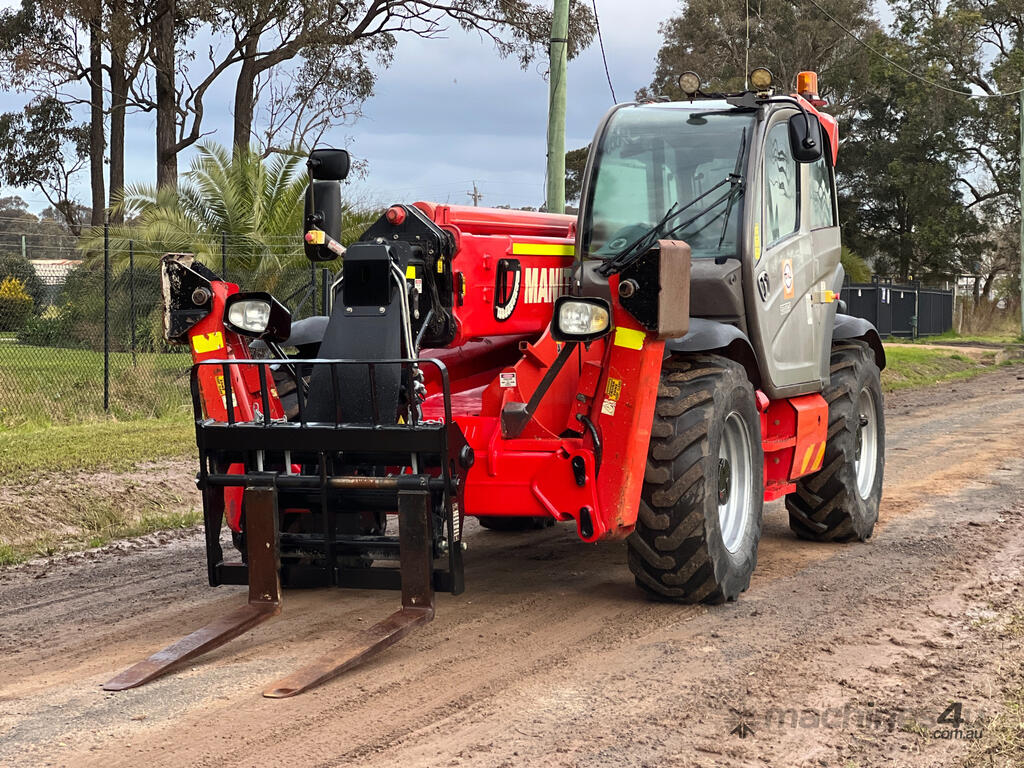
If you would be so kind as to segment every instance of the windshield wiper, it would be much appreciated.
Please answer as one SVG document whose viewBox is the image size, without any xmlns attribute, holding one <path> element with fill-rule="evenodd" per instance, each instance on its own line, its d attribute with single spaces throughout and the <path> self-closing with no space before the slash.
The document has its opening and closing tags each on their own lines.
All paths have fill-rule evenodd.
<svg viewBox="0 0 1024 768">
<path fill-rule="evenodd" d="M 731 191 L 738 189 L 742 192 L 742 162 L 745 149 L 747 132 L 745 126 L 742 131 L 740 147 L 737 156 L 733 174 L 739 185 L 733 184 Z M 739 195 L 731 195 L 728 202 L 717 249 L 721 249 L 727 231 L 732 208 L 735 200 Z"/>
<path fill-rule="evenodd" d="M 734 198 L 737 192 L 742 190 L 741 179 L 730 174 L 689 203 L 675 211 L 676 204 L 673 205 L 663 219 L 653 226 L 638 239 L 625 248 L 617 255 L 598 266 L 596 271 L 606 277 L 622 271 L 632 264 L 651 248 L 658 239 L 663 239 L 697 221 L 719 205 Z M 725 184 L 731 185 L 727 192 L 684 221 L 665 230 L 665 224 L 672 219 L 677 217 L 691 207 L 697 202 Z"/>
<path fill-rule="evenodd" d="M 742 133 L 741 143 L 733 172 L 682 207 L 678 207 L 678 200 L 670 207 L 663 218 L 612 258 L 597 267 L 597 272 L 606 277 L 619 272 L 628 267 L 653 246 L 654 242 L 682 229 L 698 220 L 723 202 L 727 202 L 726 217 L 719 243 L 720 249 L 724 237 L 732 207 L 735 200 L 743 190 L 742 162 L 746 141 L 746 127 Z M 669 221 L 676 218 L 713 192 L 726 184 L 730 185 L 729 191 L 706 206 L 695 215 L 681 223 L 665 229 Z M 698 232 L 717 220 L 717 216 L 712 221 L 705 224 Z"/>
<path fill-rule="evenodd" d="M 636 256 L 647 251 L 662 232 L 667 223 L 681 214 L 722 186 L 733 181 L 731 174 L 720 181 L 685 205 L 677 208 L 678 202 L 673 203 L 663 218 L 612 258 L 604 262 L 597 270 L 600 274 L 607 276 L 620 271 L 634 261 Z M 677 231 L 680 227 L 688 225 L 724 200 L 731 192 L 703 209 L 697 216 L 669 229 L 665 233 Z"/>
</svg>

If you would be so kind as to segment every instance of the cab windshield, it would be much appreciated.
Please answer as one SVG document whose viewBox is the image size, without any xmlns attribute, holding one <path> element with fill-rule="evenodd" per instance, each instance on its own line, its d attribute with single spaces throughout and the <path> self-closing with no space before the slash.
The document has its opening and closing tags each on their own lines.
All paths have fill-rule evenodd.
<svg viewBox="0 0 1024 768">
<path fill-rule="evenodd" d="M 591 258 L 608 259 L 616 256 L 666 216 L 674 205 L 677 209 L 695 203 L 667 225 L 670 237 L 688 242 L 694 258 L 726 258 L 739 256 L 742 207 L 742 181 L 734 179 L 737 188 L 731 196 L 729 178 L 737 169 L 744 174 L 746 155 L 753 139 L 754 112 L 731 109 L 686 109 L 654 106 L 626 107 L 613 114 L 599 149 L 589 207 L 583 230 L 583 252 Z M 685 227 L 670 231 L 682 223 Z"/>
</svg>

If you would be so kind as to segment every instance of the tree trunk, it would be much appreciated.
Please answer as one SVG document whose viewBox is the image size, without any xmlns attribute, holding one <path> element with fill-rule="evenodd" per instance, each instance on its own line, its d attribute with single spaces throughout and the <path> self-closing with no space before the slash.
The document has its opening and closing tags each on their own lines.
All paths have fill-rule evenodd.
<svg viewBox="0 0 1024 768">
<path fill-rule="evenodd" d="M 106 206 L 106 198 L 104 172 L 105 142 L 102 47 L 100 19 L 95 18 L 89 22 L 90 38 L 89 47 L 90 119 L 90 151 L 91 215 L 91 225 L 96 226 L 103 224 Z"/>
<path fill-rule="evenodd" d="M 176 95 L 174 70 L 175 60 L 174 21 L 176 10 L 176 0 L 157 0 L 156 18 L 153 25 L 152 56 L 155 72 L 156 116 L 157 184 L 159 190 L 168 187 L 176 188 L 178 175 L 177 168 Z"/>
<path fill-rule="evenodd" d="M 235 89 L 234 110 L 233 144 L 236 149 L 248 149 L 251 142 L 255 105 L 255 81 L 258 73 L 255 59 L 253 57 L 257 50 L 259 38 L 254 36 L 246 45 L 244 53 L 246 57 L 242 62 Z"/>
<path fill-rule="evenodd" d="M 123 50 L 113 50 L 111 57 L 110 84 L 111 94 L 109 169 L 110 179 L 110 201 L 112 205 L 119 199 L 123 191 L 125 166 L 124 162 L 125 112 L 127 100 L 127 74 L 125 68 Z M 124 222 L 124 211 L 119 209 L 111 214 L 111 223 L 120 224 Z"/>
</svg>

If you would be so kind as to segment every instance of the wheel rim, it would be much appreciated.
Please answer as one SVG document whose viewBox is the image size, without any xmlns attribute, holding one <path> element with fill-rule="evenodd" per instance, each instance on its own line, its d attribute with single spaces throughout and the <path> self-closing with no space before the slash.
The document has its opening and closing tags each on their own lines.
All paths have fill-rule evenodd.
<svg viewBox="0 0 1024 768">
<path fill-rule="evenodd" d="M 724 545 L 731 554 L 738 553 L 749 523 L 750 501 L 753 478 L 751 463 L 751 439 L 747 425 L 738 411 L 733 411 L 726 417 L 719 451 L 718 476 L 718 515 Z"/>
<path fill-rule="evenodd" d="M 857 446 L 855 464 L 858 495 L 865 500 L 870 496 L 873 488 L 877 466 L 878 450 L 878 428 L 874 396 L 870 390 L 866 388 L 859 394 L 857 405 L 858 420 L 857 437 Z"/>
</svg>

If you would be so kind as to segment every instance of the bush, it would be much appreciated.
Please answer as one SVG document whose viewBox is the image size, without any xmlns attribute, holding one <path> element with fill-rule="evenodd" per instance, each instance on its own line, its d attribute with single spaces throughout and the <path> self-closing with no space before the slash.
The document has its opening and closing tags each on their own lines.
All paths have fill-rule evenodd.
<svg viewBox="0 0 1024 768">
<path fill-rule="evenodd" d="M 29 317 L 19 332 L 18 338 L 21 343 L 35 346 L 48 347 L 74 346 L 70 341 L 67 313 L 64 308 L 50 307 L 42 315 Z"/>
<path fill-rule="evenodd" d="M 18 331 L 23 327 L 26 321 L 32 313 L 33 307 L 32 297 L 26 292 L 24 285 L 19 279 L 12 277 L 6 277 L 0 283 L 0 331 Z"/>
<path fill-rule="evenodd" d="M 0 281 L 8 277 L 13 277 L 20 281 L 26 293 L 31 296 L 37 311 L 41 311 L 46 299 L 46 287 L 29 261 L 21 256 L 14 254 L 0 254 Z"/>
<path fill-rule="evenodd" d="M 871 281 L 872 274 L 872 270 L 864 259 L 843 245 L 841 252 L 841 261 L 849 281 L 853 283 L 866 283 Z"/>
</svg>

